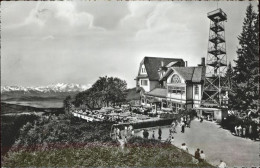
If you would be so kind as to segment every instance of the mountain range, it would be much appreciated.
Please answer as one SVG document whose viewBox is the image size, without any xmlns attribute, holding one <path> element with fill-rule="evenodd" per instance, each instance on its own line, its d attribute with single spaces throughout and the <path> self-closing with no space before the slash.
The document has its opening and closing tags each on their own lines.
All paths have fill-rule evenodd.
<svg viewBox="0 0 260 168">
<path fill-rule="evenodd" d="M 57 84 L 53 84 L 45 86 L 30 87 L 16 86 L 1 86 L 1 93 L 10 92 L 22 92 L 26 93 L 35 92 L 43 93 L 58 92 L 80 92 L 86 90 L 92 86 L 88 85 L 72 84 L 58 83 Z"/>
<path fill-rule="evenodd" d="M 69 95 L 74 95 L 79 92 L 86 90 L 92 86 L 90 85 L 70 84 L 60 83 L 56 83 L 58 84 L 53 84 L 45 86 L 28 87 L 18 86 L 1 86 L 1 100 L 24 100 L 33 99 L 33 100 L 45 98 L 63 99 L 65 97 Z"/>
</svg>

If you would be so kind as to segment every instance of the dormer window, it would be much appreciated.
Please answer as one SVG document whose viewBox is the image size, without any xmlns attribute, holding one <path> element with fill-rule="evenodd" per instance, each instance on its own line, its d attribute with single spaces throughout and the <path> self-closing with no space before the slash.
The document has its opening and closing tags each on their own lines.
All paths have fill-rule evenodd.
<svg viewBox="0 0 260 168">
<path fill-rule="evenodd" d="M 141 68 L 141 74 L 146 74 L 147 73 L 144 65 L 142 65 Z"/>
<path fill-rule="evenodd" d="M 141 73 L 146 73 L 146 72 L 145 68 L 142 68 L 141 71 Z"/>
</svg>

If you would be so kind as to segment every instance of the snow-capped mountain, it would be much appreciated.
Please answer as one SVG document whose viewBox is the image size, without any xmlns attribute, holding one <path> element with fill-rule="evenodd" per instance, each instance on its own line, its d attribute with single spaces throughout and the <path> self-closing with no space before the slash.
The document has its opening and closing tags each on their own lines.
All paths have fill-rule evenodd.
<svg viewBox="0 0 260 168">
<path fill-rule="evenodd" d="M 51 92 L 80 92 L 86 90 L 91 87 L 91 85 L 87 85 L 73 84 L 57 83 L 59 84 L 53 84 L 45 86 L 30 87 L 14 86 L 1 86 L 1 93 L 10 92 L 24 92 L 22 93 L 31 92 L 49 93 Z"/>
</svg>

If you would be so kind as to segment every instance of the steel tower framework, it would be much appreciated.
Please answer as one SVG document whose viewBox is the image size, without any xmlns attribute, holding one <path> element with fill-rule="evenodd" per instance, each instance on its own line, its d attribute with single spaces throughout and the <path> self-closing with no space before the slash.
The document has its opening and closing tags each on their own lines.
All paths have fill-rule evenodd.
<svg viewBox="0 0 260 168">
<path fill-rule="evenodd" d="M 227 21 L 227 17 L 225 13 L 220 8 L 207 14 L 210 21 L 209 40 L 208 45 L 208 49 L 206 69 L 206 73 L 203 91 L 201 106 L 203 107 L 226 108 L 227 106 L 227 100 L 228 82 L 225 76 L 226 75 L 227 65 L 226 45 L 225 40 L 225 31 L 224 22 Z"/>
</svg>

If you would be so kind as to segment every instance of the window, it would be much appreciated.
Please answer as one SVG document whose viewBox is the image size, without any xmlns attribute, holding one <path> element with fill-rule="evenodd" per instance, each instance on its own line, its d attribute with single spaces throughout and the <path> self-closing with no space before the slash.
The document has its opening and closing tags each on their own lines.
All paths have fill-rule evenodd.
<svg viewBox="0 0 260 168">
<path fill-rule="evenodd" d="M 195 85 L 195 95 L 198 95 L 199 93 L 199 89 L 198 85 Z"/>
<path fill-rule="evenodd" d="M 175 87 L 169 86 L 168 89 L 169 94 L 170 93 L 179 94 L 185 94 L 185 87 Z"/>
<path fill-rule="evenodd" d="M 147 86 L 148 85 L 148 81 L 146 80 L 141 80 L 141 85 L 143 86 Z"/>
<path fill-rule="evenodd" d="M 171 83 L 181 83 L 180 77 L 178 75 L 174 74 L 171 79 Z"/>
<path fill-rule="evenodd" d="M 146 73 L 146 71 L 145 67 L 142 67 L 141 69 L 141 73 Z"/>
</svg>

